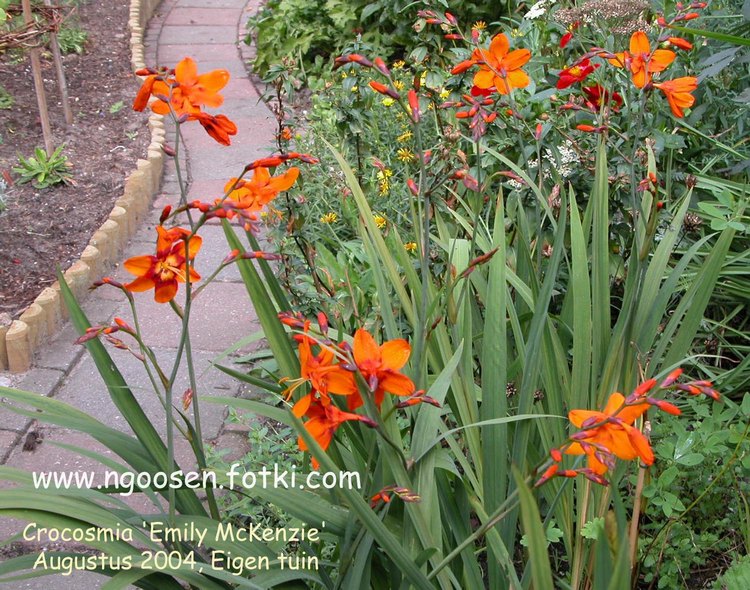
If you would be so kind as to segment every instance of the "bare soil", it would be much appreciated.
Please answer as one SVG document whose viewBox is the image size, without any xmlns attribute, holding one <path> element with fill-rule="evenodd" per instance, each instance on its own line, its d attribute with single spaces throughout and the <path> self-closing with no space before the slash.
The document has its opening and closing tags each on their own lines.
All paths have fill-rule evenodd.
<svg viewBox="0 0 750 590">
<path fill-rule="evenodd" d="M 0 175 L 6 186 L 2 195 L 6 208 L 0 215 L 0 311 L 17 318 L 44 288 L 54 282 L 56 268 L 65 269 L 78 258 L 95 230 L 106 220 L 116 199 L 121 196 L 125 178 L 135 168 L 136 160 L 145 154 L 149 139 L 146 117 L 130 108 L 138 83 L 130 68 L 129 32 L 127 28 L 129 0 L 82 0 L 66 22 L 66 26 L 77 26 L 88 32 L 85 52 L 63 56 L 74 123 L 66 128 L 50 52 L 43 53 L 43 74 L 55 145 L 62 145 L 71 165 L 72 182 L 42 189 L 17 182 L 18 176 L 12 169 L 18 165 L 18 154 L 28 156 L 44 144 L 28 55 L 15 50 L 0 54 L 0 85 L 16 100 L 12 108 L 0 110 Z"/>
</svg>

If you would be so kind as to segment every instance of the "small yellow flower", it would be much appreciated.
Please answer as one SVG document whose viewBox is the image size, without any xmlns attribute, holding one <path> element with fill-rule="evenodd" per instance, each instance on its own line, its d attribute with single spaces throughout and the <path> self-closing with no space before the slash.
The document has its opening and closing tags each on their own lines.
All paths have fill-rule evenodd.
<svg viewBox="0 0 750 590">
<path fill-rule="evenodd" d="M 396 70 L 403 69 L 406 65 L 404 61 L 402 60 L 398 60 L 392 64 L 392 68 Z"/>
<path fill-rule="evenodd" d="M 440 99 L 444 100 L 448 98 L 450 95 L 450 90 L 443 88 L 445 89 L 442 89 L 439 95 Z"/>
<path fill-rule="evenodd" d="M 379 183 L 379 193 L 381 196 L 386 194 L 389 192 L 390 188 L 390 181 L 387 179 L 382 179 Z"/>
<path fill-rule="evenodd" d="M 383 215 L 378 214 L 373 216 L 373 219 L 377 227 L 381 230 L 385 228 L 387 224 L 387 220 L 386 219 Z"/>
<path fill-rule="evenodd" d="M 396 140 L 401 143 L 405 142 L 411 138 L 413 137 L 413 133 L 410 131 L 405 131 L 405 132 L 398 136 L 397 136 Z"/>
<path fill-rule="evenodd" d="M 351 91 L 352 92 L 356 92 L 358 91 L 358 87 L 359 86 L 356 85 L 352 86 Z"/>
<path fill-rule="evenodd" d="M 415 155 L 412 151 L 407 148 L 399 148 L 397 151 L 397 158 L 401 161 L 407 163 L 415 160 L 416 159 Z"/>
<path fill-rule="evenodd" d="M 324 215 L 320 218 L 321 223 L 327 224 L 331 224 L 335 223 L 338 219 L 338 217 L 337 213 L 333 212 L 329 212 Z"/>
<path fill-rule="evenodd" d="M 394 80 L 393 82 L 393 86 L 398 90 L 403 90 L 404 86 L 405 86 L 403 81 L 398 80 Z"/>
<path fill-rule="evenodd" d="M 384 169 L 378 170 L 377 175 L 376 175 L 379 180 L 386 180 L 391 177 L 393 176 L 393 172 L 391 169 L 387 168 L 382 168 Z"/>
<path fill-rule="evenodd" d="M 404 244 L 404 248 L 407 252 L 411 253 L 415 253 L 417 250 L 417 243 L 415 242 L 408 242 Z"/>
<path fill-rule="evenodd" d="M 384 97 L 382 100 L 382 104 L 387 107 L 388 107 L 392 106 L 395 102 L 394 98 L 388 97 Z"/>
<path fill-rule="evenodd" d="M 346 79 L 348 77 L 347 73 L 342 71 L 341 74 L 341 79 Z"/>
<path fill-rule="evenodd" d="M 487 28 L 487 24 L 485 21 L 479 20 L 472 25 L 472 30 L 482 31 L 486 29 Z"/>
<path fill-rule="evenodd" d="M 515 38 L 518 37 L 522 36 L 524 34 L 518 28 L 514 28 L 511 32 L 511 36 Z"/>
<path fill-rule="evenodd" d="M 422 72 L 420 76 L 420 86 L 424 86 L 426 82 L 427 72 L 426 70 Z"/>
</svg>

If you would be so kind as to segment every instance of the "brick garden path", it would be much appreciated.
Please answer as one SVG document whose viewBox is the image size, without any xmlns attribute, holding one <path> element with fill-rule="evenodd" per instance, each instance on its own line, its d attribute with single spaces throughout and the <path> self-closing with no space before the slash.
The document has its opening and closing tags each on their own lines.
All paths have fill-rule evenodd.
<svg viewBox="0 0 750 590">
<path fill-rule="evenodd" d="M 190 198 L 214 199 L 222 194 L 225 181 L 239 173 L 245 163 L 272 152 L 274 120 L 247 76 L 244 64 L 249 50 L 242 42 L 247 17 L 260 0 L 163 0 L 146 32 L 146 63 L 172 66 L 187 55 L 197 60 L 200 73 L 217 68 L 227 69 L 232 77 L 223 92 L 225 104 L 214 112 L 225 114 L 239 126 L 230 148 L 216 144 L 197 123 L 182 127 L 187 147 L 186 164 Z M 237 396 L 240 392 L 239 384 L 211 366 L 210 361 L 240 339 L 260 329 L 236 268 L 228 267 L 196 300 L 193 307 L 191 336 L 201 395 Z M 91 359 L 80 346 L 73 345 L 76 334 L 69 324 L 47 346 L 37 353 L 32 369 L 14 386 L 70 403 L 112 427 L 126 431 L 128 426 L 114 407 Z M 99 463 L 54 445 L 56 441 L 102 452 L 105 448 L 89 437 L 52 426 L 40 426 L 45 439 L 33 453 L 21 449 L 32 424 L 24 417 L 0 408 L 0 461 L 12 467 L 41 471 L 102 470 Z M 151 293 L 135 294 L 145 339 L 168 367 L 178 342 L 180 324 L 168 306 L 155 304 Z M 154 251 L 158 217 L 164 205 L 177 203 L 179 193 L 173 164 L 167 166 L 150 214 L 130 243 L 121 259 Z M 165 433 L 164 412 L 149 386 L 139 362 L 127 352 L 111 349 L 114 360 L 159 431 Z M 241 426 L 225 422 L 226 408 L 205 403 L 201 406 L 204 436 L 219 448 L 230 448 L 235 456 L 240 455 L 247 438 Z M 109 323 L 114 316 L 131 317 L 127 302 L 118 290 L 102 287 L 91 294 L 83 306 L 92 324 Z M 17 590 L 99 588 L 107 579 L 95 574 L 79 573 L 69 577 L 57 575 L 0 585 Z M 207 275 L 229 252 L 221 226 L 209 224 L 202 229 L 203 246 L 196 260 L 196 268 Z M 22 530 L 25 523 L 3 518 L 0 522 L 0 543 Z M 133 278 L 119 266 L 110 274 L 121 281 Z M 179 393 L 188 385 L 184 373 L 176 389 Z M 180 465 L 186 470 L 193 467 L 184 459 Z M 187 456 L 184 446 L 176 454 Z M 118 459 L 111 452 L 106 451 L 108 457 Z"/>
</svg>

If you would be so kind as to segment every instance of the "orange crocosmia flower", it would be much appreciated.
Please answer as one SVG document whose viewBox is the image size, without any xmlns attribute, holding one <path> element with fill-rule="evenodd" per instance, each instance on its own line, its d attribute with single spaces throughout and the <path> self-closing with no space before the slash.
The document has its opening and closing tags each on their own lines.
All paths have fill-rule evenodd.
<svg viewBox="0 0 750 590">
<path fill-rule="evenodd" d="M 223 190 L 228 191 L 235 185 L 228 198 L 235 202 L 238 209 L 247 209 L 253 212 L 258 212 L 281 192 L 290 189 L 299 176 L 299 168 L 291 167 L 284 174 L 272 177 L 266 167 L 258 167 L 253 170 L 253 178 L 249 180 L 231 178 Z"/>
<path fill-rule="evenodd" d="M 672 112 L 676 117 L 680 118 L 684 117 L 684 109 L 692 107 L 695 101 L 695 97 L 690 93 L 697 89 L 698 82 L 696 77 L 682 77 L 660 83 L 655 83 L 654 86 L 662 91 L 666 96 Z"/>
<path fill-rule="evenodd" d="M 153 84 L 151 94 L 171 97 L 170 101 L 172 108 L 178 115 L 198 113 L 202 106 L 217 107 L 223 103 L 223 98 L 218 92 L 228 83 L 230 75 L 227 70 L 220 69 L 199 75 L 197 71 L 197 64 L 192 58 L 186 57 L 178 63 L 175 69 L 174 81 L 171 85 L 162 80 L 156 80 Z M 159 114 L 169 114 L 169 105 L 162 100 L 153 103 L 152 110 Z"/>
<path fill-rule="evenodd" d="M 475 49 L 472 56 L 472 61 L 479 65 L 479 70 L 474 76 L 474 85 L 481 89 L 487 89 L 494 86 L 501 95 L 509 94 L 513 88 L 525 88 L 530 82 L 528 75 L 520 68 L 528 62 L 531 57 L 531 52 L 527 49 L 519 49 L 509 52 L 509 41 L 505 34 L 500 33 L 493 38 L 488 49 Z"/>
<path fill-rule="evenodd" d="M 304 335 L 299 345 L 300 373 L 300 378 L 293 381 L 291 386 L 285 392 L 289 397 L 297 387 L 304 383 L 311 383 L 312 391 L 307 395 L 301 398 L 293 407 L 293 412 L 298 418 L 306 414 L 311 404 L 318 402 L 325 406 L 331 403 L 330 394 L 349 395 L 357 392 L 356 380 L 353 373 L 344 369 L 338 364 L 334 364 L 335 354 L 330 348 L 321 347 L 319 354 L 313 354 L 312 346 L 316 341 Z"/>
<path fill-rule="evenodd" d="M 612 58 L 608 61 L 617 67 L 625 67 L 630 70 L 633 82 L 637 88 L 642 88 L 651 80 L 652 74 L 660 72 L 670 65 L 675 58 L 675 52 L 665 49 L 657 49 L 652 52 L 647 35 L 641 31 L 637 31 L 630 37 L 630 51 L 615 54 L 616 58 Z"/>
<path fill-rule="evenodd" d="M 214 116 L 203 112 L 197 112 L 189 116 L 189 120 L 198 120 L 199 122 L 210 136 L 222 145 L 229 146 L 231 141 L 229 136 L 236 135 L 237 131 L 236 125 L 224 115 L 218 115 Z"/>
<path fill-rule="evenodd" d="M 624 460 L 632 460 L 638 457 L 648 466 L 654 462 L 654 454 L 645 436 L 636 428 L 632 426 L 633 422 L 649 408 L 651 404 L 645 403 L 629 406 L 623 406 L 625 399 L 621 393 L 613 393 L 603 411 L 573 410 L 569 413 L 569 419 L 577 428 L 583 428 L 582 434 L 588 433 L 585 437 L 580 437 L 565 450 L 566 454 L 578 455 L 587 454 L 588 468 L 600 475 L 607 471 L 607 465 L 600 460 L 599 453 L 608 453 Z"/>
<path fill-rule="evenodd" d="M 353 351 L 354 360 L 360 372 L 374 393 L 376 407 L 380 408 L 386 392 L 400 396 L 407 396 L 413 394 L 415 390 L 415 384 L 399 371 L 407 363 L 412 348 L 405 339 L 396 339 L 378 346 L 372 335 L 362 328 L 355 333 Z M 363 402 L 358 392 L 348 397 L 349 409 L 353 410 L 362 405 Z"/>
<path fill-rule="evenodd" d="M 347 412 L 341 410 L 333 404 L 324 405 L 319 402 L 314 402 L 307 409 L 305 415 L 309 418 L 304 424 L 305 428 L 317 442 L 323 450 L 327 450 L 332 440 L 336 430 L 346 421 L 363 421 L 367 423 L 373 422 L 365 416 Z M 302 437 L 298 436 L 298 445 L 300 450 L 304 451 L 308 450 L 307 445 Z M 313 458 L 312 462 L 313 468 L 317 469 L 319 463 Z"/>
<path fill-rule="evenodd" d="M 162 303 L 171 301 L 177 293 L 179 282 L 186 283 L 186 268 L 188 259 L 192 262 L 200 248 L 202 243 L 202 238 L 196 235 L 190 236 L 190 232 L 182 228 L 175 228 L 168 230 L 161 226 L 157 226 L 158 237 L 156 255 L 143 255 L 130 258 L 124 262 L 125 269 L 138 278 L 123 286 L 129 291 L 140 292 L 155 289 L 155 301 Z M 196 282 L 201 278 L 190 263 L 190 282 Z M 188 245 L 185 240 L 190 241 Z"/>
</svg>

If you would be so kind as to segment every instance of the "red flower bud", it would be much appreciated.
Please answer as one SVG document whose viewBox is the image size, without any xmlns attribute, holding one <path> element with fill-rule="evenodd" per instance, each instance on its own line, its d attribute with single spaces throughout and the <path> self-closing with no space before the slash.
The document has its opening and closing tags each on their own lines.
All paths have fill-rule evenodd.
<svg viewBox="0 0 750 590">
<path fill-rule="evenodd" d="M 369 86 L 375 91 L 388 96 L 396 100 L 400 99 L 400 95 L 393 89 L 383 84 L 376 81 L 370 81 Z"/>
<path fill-rule="evenodd" d="M 412 118 L 415 123 L 419 122 L 421 117 L 421 113 L 419 105 L 419 100 L 416 92 L 413 89 L 408 91 L 408 100 L 411 111 Z"/>
<path fill-rule="evenodd" d="M 534 136 L 536 140 L 536 141 L 540 141 L 542 135 L 543 129 L 543 125 L 539 122 L 536 126 Z"/>
<path fill-rule="evenodd" d="M 670 372 L 669 374 L 665 379 L 659 386 L 661 388 L 666 388 L 671 386 L 679 377 L 683 372 L 681 368 L 677 368 Z"/>
<path fill-rule="evenodd" d="M 407 186 L 412 194 L 415 196 L 419 196 L 419 190 L 414 180 L 410 178 L 410 179 L 407 180 Z"/>
<path fill-rule="evenodd" d="M 553 463 L 546 469 L 538 481 L 534 484 L 536 488 L 539 487 L 551 478 L 558 472 L 559 466 L 557 463 Z"/>
<path fill-rule="evenodd" d="M 650 391 L 656 384 L 656 380 L 652 378 L 646 381 L 641 384 L 634 390 L 633 395 L 636 397 L 641 397 Z"/>
<path fill-rule="evenodd" d="M 681 410 L 674 405 L 664 400 L 657 399 L 651 398 L 647 398 L 648 403 L 669 414 L 677 416 L 681 414 Z"/>
<path fill-rule="evenodd" d="M 372 67 L 373 63 L 370 60 L 359 54 L 348 54 L 348 61 L 357 63 L 366 67 Z"/>
<path fill-rule="evenodd" d="M 383 60 L 379 57 L 374 59 L 374 65 L 384 76 L 390 77 L 390 71 Z"/>
</svg>

